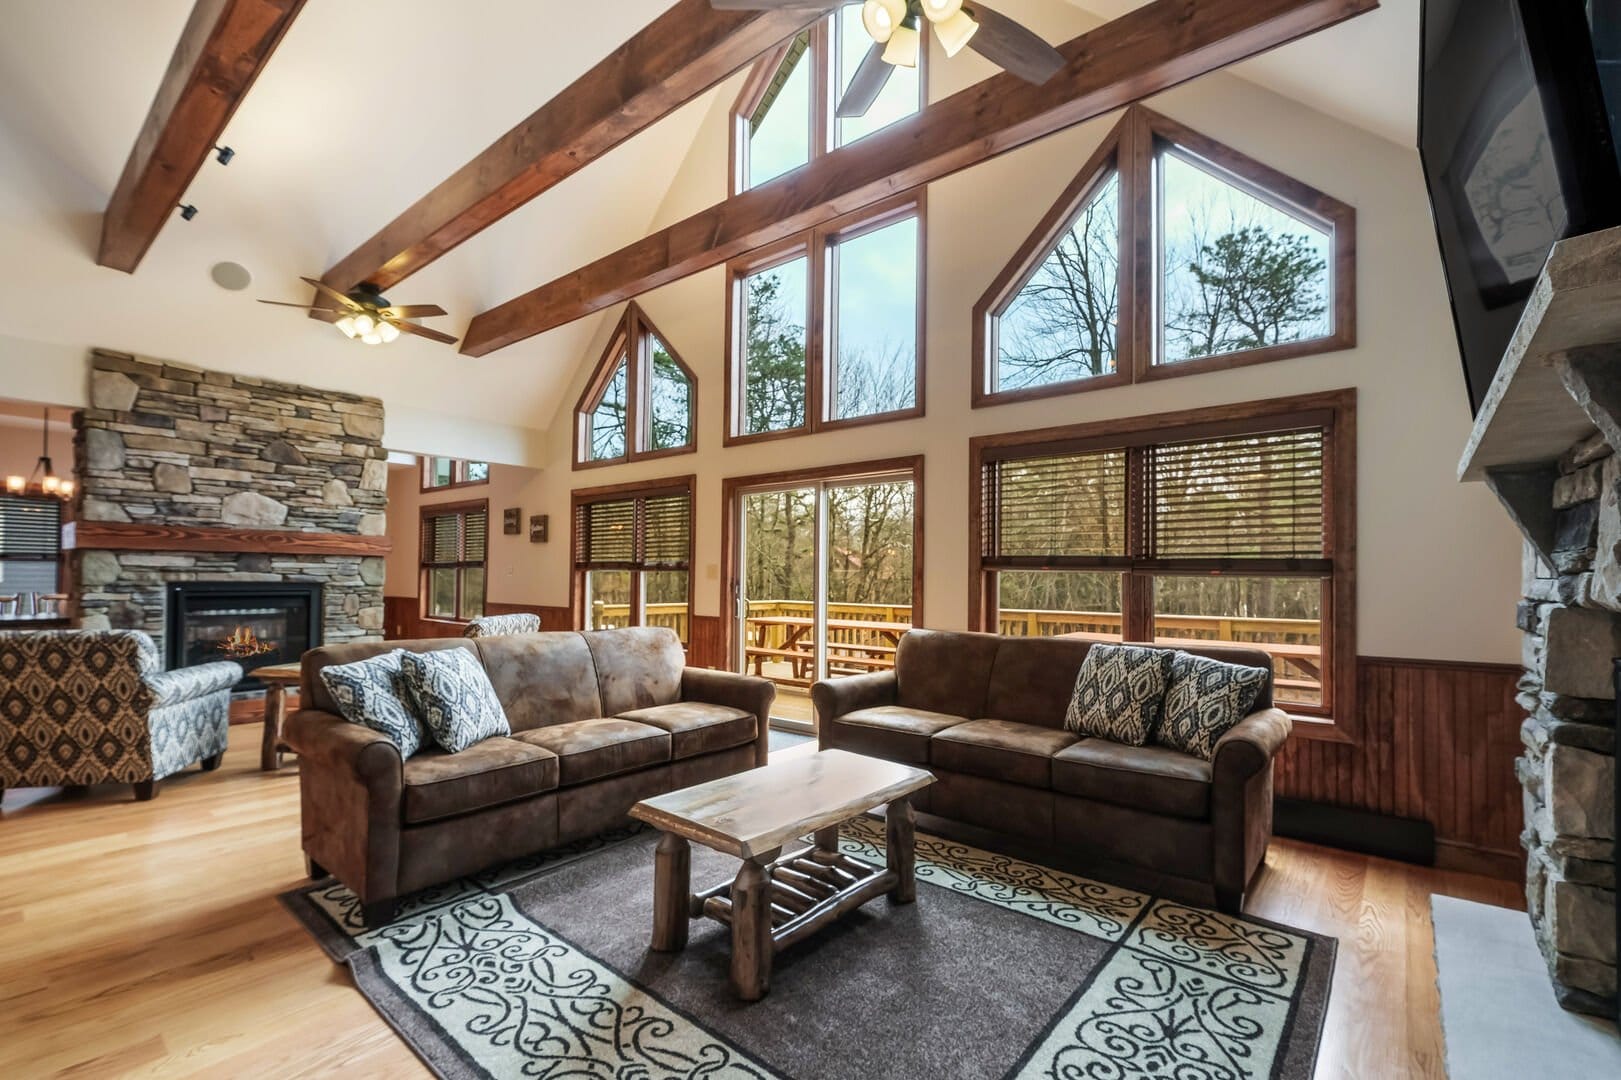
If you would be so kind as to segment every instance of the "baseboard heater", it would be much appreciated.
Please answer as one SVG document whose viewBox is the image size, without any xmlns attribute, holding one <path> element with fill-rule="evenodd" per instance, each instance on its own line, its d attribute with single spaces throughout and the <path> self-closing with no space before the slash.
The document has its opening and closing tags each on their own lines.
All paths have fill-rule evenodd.
<svg viewBox="0 0 1621 1080">
<path fill-rule="evenodd" d="M 1436 840 L 1433 824 L 1421 819 L 1402 818 L 1297 799 L 1277 798 L 1274 802 L 1274 835 L 1426 866 L 1434 865 L 1436 860 Z"/>
</svg>

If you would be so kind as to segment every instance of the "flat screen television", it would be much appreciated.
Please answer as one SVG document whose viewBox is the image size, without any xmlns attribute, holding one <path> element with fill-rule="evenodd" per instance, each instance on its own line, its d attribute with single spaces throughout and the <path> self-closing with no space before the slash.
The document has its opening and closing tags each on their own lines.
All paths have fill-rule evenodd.
<svg viewBox="0 0 1621 1080">
<path fill-rule="evenodd" d="M 1423 0 L 1419 147 L 1432 207 L 1472 409 L 1477 413 L 1552 244 L 1561 239 L 1621 224 L 1621 160 L 1617 156 L 1617 107 L 1621 105 L 1621 0 Z"/>
</svg>

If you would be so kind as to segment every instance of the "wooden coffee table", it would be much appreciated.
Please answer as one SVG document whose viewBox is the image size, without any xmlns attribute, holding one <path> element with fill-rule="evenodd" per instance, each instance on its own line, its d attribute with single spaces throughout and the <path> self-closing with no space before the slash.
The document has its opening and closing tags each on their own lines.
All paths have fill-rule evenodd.
<svg viewBox="0 0 1621 1080">
<path fill-rule="evenodd" d="M 745 1001 L 759 1000 L 768 990 L 773 955 L 885 892 L 898 904 L 915 900 L 913 794 L 935 781 L 928 771 L 838 750 L 826 751 L 767 766 L 639 802 L 629 813 L 663 832 L 655 853 L 653 950 L 679 952 L 687 943 L 689 918 L 709 917 L 730 926 L 732 934 L 730 979 L 734 992 Z M 839 825 L 887 802 L 887 866 L 879 870 L 838 851 Z M 736 878 L 695 894 L 690 892 L 690 840 L 744 860 Z M 780 856 L 784 846 L 814 832 L 815 845 Z"/>
<path fill-rule="evenodd" d="M 259 679 L 266 687 L 265 707 L 260 769 L 264 771 L 278 771 L 282 764 L 282 754 L 290 751 L 281 738 L 287 712 L 286 691 L 289 686 L 297 686 L 301 678 L 301 663 L 289 663 L 256 668 L 247 673 L 252 677 Z"/>
</svg>

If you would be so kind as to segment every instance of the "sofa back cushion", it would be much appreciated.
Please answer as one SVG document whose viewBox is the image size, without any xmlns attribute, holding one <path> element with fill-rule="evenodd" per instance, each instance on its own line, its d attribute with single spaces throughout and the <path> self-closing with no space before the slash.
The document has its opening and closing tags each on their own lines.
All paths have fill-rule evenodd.
<svg viewBox="0 0 1621 1080">
<path fill-rule="evenodd" d="M 1091 642 L 1074 638 L 1008 636 L 1001 638 L 990 676 L 984 717 L 1061 729 L 1076 685 L 1077 676 L 1091 648 Z"/>
<path fill-rule="evenodd" d="M 621 629 L 589 632 L 582 635 L 594 659 L 601 702 L 601 715 L 611 717 L 633 710 L 669 704 L 679 700 L 685 657 L 679 638 L 671 629 L 660 627 L 633 627 Z"/>
<path fill-rule="evenodd" d="M 913 629 L 902 636 L 896 654 L 897 703 L 903 707 L 976 719 L 985 717 L 986 693 L 1000 638 L 991 634 Z M 1058 727 L 1062 722 L 1063 710 L 1061 706 L 1058 716 Z"/>
<path fill-rule="evenodd" d="M 478 652 L 513 732 L 604 716 L 595 665 L 584 635 L 570 631 L 475 638 Z"/>
<path fill-rule="evenodd" d="M 459 638 L 440 638 L 405 641 L 370 641 L 324 646 L 307 651 L 302 658 L 300 707 L 317 709 L 339 714 L 343 712 L 318 674 L 326 666 L 354 663 L 401 649 L 412 652 L 427 652 L 450 648 L 459 648 L 475 652 L 473 641 Z"/>
</svg>

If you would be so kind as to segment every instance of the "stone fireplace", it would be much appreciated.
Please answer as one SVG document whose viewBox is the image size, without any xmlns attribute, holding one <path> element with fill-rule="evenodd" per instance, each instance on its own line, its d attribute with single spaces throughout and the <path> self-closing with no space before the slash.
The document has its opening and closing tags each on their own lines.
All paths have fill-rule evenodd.
<svg viewBox="0 0 1621 1080">
<path fill-rule="evenodd" d="M 64 530 L 72 590 L 81 626 L 144 629 L 174 665 L 221 658 L 220 637 L 243 631 L 232 645 L 246 668 L 296 658 L 303 646 L 379 638 L 382 629 L 387 479 L 380 400 L 100 351 L 91 357 L 90 406 L 75 415 L 79 490 L 76 520 Z M 290 621 L 281 609 L 301 598 L 305 614 Z M 205 616 L 188 628 L 187 613 Z M 255 652 L 267 639 L 274 648 Z"/>
</svg>

